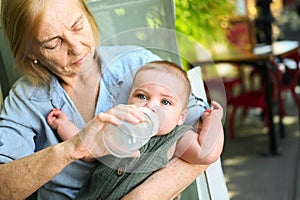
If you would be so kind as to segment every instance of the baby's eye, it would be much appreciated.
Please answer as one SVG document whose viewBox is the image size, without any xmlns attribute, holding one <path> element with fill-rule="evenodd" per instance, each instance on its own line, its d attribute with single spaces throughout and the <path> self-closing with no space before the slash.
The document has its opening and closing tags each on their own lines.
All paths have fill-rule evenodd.
<svg viewBox="0 0 300 200">
<path fill-rule="evenodd" d="M 162 100 L 161 104 L 162 103 L 164 105 L 171 105 L 171 103 L 167 100 Z"/>
<path fill-rule="evenodd" d="M 137 97 L 142 100 L 146 100 L 148 98 L 146 96 L 142 94 L 138 94 Z"/>
</svg>

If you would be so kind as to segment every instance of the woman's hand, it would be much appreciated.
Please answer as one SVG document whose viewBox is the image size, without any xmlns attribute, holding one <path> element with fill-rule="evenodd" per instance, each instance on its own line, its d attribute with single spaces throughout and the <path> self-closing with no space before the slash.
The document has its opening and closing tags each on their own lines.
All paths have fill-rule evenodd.
<svg viewBox="0 0 300 200">
<path fill-rule="evenodd" d="M 100 157 L 109 154 L 109 153 L 104 146 L 102 138 L 103 131 L 108 124 L 113 124 L 111 125 L 119 126 L 122 121 L 126 121 L 130 123 L 135 124 L 139 123 L 145 120 L 143 113 L 134 105 L 118 105 L 105 113 L 101 113 L 99 114 L 89 122 L 86 125 L 78 134 L 80 141 L 77 140 L 78 143 L 77 150 L 80 154 L 79 158 L 87 158 Z M 131 157 L 139 156 L 139 152 L 135 152 Z"/>
</svg>

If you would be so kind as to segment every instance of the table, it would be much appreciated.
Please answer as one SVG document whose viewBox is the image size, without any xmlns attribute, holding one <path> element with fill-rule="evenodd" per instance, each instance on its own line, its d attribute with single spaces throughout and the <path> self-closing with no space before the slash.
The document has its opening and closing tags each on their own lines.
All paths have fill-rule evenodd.
<svg viewBox="0 0 300 200">
<path fill-rule="evenodd" d="M 275 64 L 274 66 L 275 59 L 294 51 L 298 51 L 299 47 L 299 43 L 296 41 L 277 41 L 272 43 L 272 45 L 263 45 L 255 47 L 252 52 L 245 50 L 233 50 L 219 54 L 211 54 L 212 60 L 206 59 L 197 60 L 191 63 L 190 67 L 197 66 L 201 66 L 214 63 L 227 63 L 238 64 L 238 66 L 252 66 L 259 67 L 263 72 L 265 78 L 264 82 L 266 86 L 265 91 L 265 98 L 267 109 L 269 112 L 268 122 L 270 127 L 269 132 L 269 151 L 268 151 L 270 155 L 276 155 L 279 153 L 278 150 L 275 127 L 273 119 L 274 114 L 270 102 L 272 102 L 271 91 L 272 86 L 270 74 L 270 70 L 274 70 Z M 279 121 L 280 135 L 283 139 L 284 135 L 284 129 L 282 121 L 282 117 L 280 113 Z"/>
</svg>

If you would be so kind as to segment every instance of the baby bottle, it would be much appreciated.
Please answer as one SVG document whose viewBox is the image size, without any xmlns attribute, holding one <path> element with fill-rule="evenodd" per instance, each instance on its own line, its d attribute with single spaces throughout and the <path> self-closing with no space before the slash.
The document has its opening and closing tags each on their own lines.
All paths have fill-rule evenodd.
<svg viewBox="0 0 300 200">
<path fill-rule="evenodd" d="M 109 124 L 104 131 L 102 137 L 104 145 L 109 152 L 113 155 L 117 157 L 127 157 L 133 154 L 137 150 L 149 141 L 151 137 L 155 135 L 158 131 L 159 125 L 159 121 L 157 115 L 151 110 L 145 107 L 138 107 L 144 113 L 146 120 L 137 124 L 132 124 L 123 120 L 121 126 L 116 126 Z"/>
</svg>

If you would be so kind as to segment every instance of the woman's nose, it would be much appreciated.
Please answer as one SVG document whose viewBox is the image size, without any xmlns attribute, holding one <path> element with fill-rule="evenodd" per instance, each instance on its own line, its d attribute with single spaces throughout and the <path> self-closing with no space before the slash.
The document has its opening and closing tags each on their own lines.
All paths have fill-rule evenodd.
<svg viewBox="0 0 300 200">
<path fill-rule="evenodd" d="M 70 55 L 81 55 L 79 54 L 83 51 L 81 51 L 81 47 L 80 43 L 73 42 L 69 44 L 72 44 L 69 46 L 68 53 Z"/>
<path fill-rule="evenodd" d="M 79 38 L 76 38 L 76 36 L 70 36 L 68 42 L 67 41 L 68 47 L 68 54 L 71 55 L 80 55 L 82 52 L 82 45 Z"/>
</svg>

